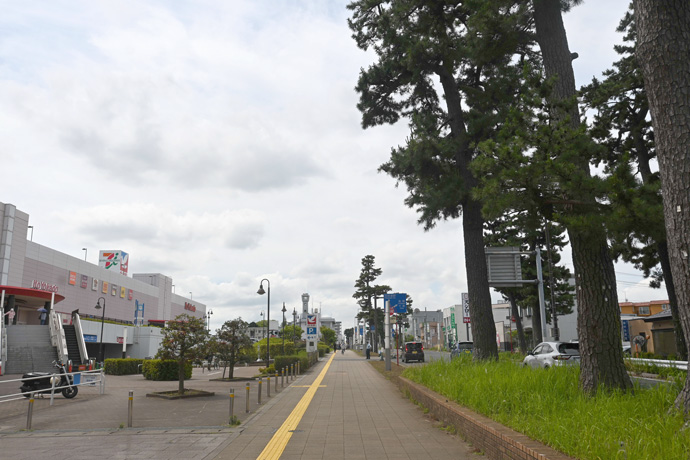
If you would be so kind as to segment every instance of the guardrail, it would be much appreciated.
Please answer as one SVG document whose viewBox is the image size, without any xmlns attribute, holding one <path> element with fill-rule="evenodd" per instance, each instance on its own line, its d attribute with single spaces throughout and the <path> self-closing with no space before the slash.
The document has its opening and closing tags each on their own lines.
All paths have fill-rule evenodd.
<svg viewBox="0 0 690 460">
<path fill-rule="evenodd" d="M 99 383 L 99 394 L 103 396 L 105 388 L 105 378 L 104 369 L 98 370 L 84 371 L 65 373 L 67 374 L 55 373 L 36 377 L 5 380 L 0 381 L 0 384 L 17 383 L 21 384 L 23 381 L 50 378 L 53 383 L 51 388 L 46 390 L 29 392 L 22 392 L 0 395 L 0 403 L 14 401 L 22 398 L 28 398 L 35 394 L 50 394 L 50 405 L 53 405 L 54 396 L 56 391 L 59 393 L 62 389 L 74 386 L 94 386 Z M 59 382 L 62 375 L 71 375 L 74 382 L 72 385 L 56 386 L 55 382 Z"/>
<path fill-rule="evenodd" d="M 628 358 L 626 359 L 634 363 L 644 364 L 655 365 L 659 367 L 673 367 L 682 370 L 688 370 L 688 361 L 677 361 L 657 359 Z"/>
</svg>

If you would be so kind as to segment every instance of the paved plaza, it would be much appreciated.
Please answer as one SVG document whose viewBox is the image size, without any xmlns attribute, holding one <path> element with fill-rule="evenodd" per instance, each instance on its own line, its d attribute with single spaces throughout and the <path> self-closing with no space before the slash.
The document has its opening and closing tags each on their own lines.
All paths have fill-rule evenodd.
<svg viewBox="0 0 690 460">
<path fill-rule="evenodd" d="M 100 395 L 97 388 L 82 387 L 78 396 L 71 401 L 57 396 L 51 408 L 48 398 L 36 399 L 31 431 L 25 431 L 28 403 L 25 399 L 0 404 L 0 459 L 92 459 L 100 454 L 115 459 L 278 459 L 295 460 L 330 459 L 463 459 L 476 458 L 467 444 L 442 430 L 365 360 L 351 351 L 328 355 L 309 371 L 282 387 L 280 378 L 275 392 L 275 379 L 271 379 L 271 397 L 267 396 L 264 379 L 261 405 L 258 401 L 256 380 L 250 382 L 250 412 L 246 413 L 246 382 L 226 382 L 214 381 L 221 373 L 194 369 L 193 378 L 185 382 L 185 387 L 216 392 L 212 397 L 172 400 L 147 397 L 147 393 L 177 388 L 177 382 L 150 382 L 139 376 L 107 376 L 105 395 Z M 236 427 L 228 426 L 230 388 L 235 390 L 234 413 L 243 423 Z M 257 367 L 240 367 L 235 370 L 235 377 L 253 377 Z M 127 428 L 129 390 L 134 391 L 132 428 Z"/>
</svg>

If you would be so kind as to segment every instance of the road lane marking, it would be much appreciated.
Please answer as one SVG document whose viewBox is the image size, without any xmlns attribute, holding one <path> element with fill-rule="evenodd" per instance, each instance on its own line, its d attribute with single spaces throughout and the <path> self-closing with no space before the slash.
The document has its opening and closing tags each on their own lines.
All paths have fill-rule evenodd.
<svg viewBox="0 0 690 460">
<path fill-rule="evenodd" d="M 282 454 L 294 431 L 297 427 L 325 376 L 335 356 L 335 352 L 328 361 L 323 369 L 312 384 L 309 387 L 305 394 L 282 425 L 277 431 L 261 453 L 256 460 L 278 460 Z"/>
</svg>

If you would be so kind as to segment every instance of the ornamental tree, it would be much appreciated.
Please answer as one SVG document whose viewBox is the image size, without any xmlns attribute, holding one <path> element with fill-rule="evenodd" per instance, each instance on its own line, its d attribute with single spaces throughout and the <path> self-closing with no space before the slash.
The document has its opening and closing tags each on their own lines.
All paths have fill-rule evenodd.
<svg viewBox="0 0 690 460">
<path fill-rule="evenodd" d="M 172 359 L 178 361 L 178 379 L 179 383 L 178 392 L 184 395 L 184 370 L 187 363 L 199 359 L 203 359 L 207 353 L 207 343 L 209 336 L 205 323 L 203 319 L 194 317 L 187 314 L 182 314 L 177 316 L 174 320 L 168 322 L 167 326 L 163 330 L 163 339 L 156 355 L 157 359 Z"/>
<path fill-rule="evenodd" d="M 229 366 L 229 378 L 233 379 L 234 364 L 239 361 L 240 356 L 252 348 L 252 342 L 248 332 L 248 323 L 239 318 L 225 322 L 216 332 L 216 347 L 215 349 L 220 360 L 224 362 L 223 377 L 225 379 L 225 371 Z"/>
</svg>

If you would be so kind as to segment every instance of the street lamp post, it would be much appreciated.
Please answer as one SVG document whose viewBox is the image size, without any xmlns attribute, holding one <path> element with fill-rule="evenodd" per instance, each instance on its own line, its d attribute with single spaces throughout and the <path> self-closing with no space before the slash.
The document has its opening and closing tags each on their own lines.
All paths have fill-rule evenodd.
<svg viewBox="0 0 690 460">
<path fill-rule="evenodd" d="M 99 297 L 96 304 L 95 309 L 103 309 L 102 313 L 101 328 L 100 338 L 99 353 L 99 362 L 103 363 L 104 361 L 103 335 L 104 327 L 104 318 L 105 312 L 106 302 L 104 297 Z M 101 306 L 100 300 L 103 300 L 103 305 Z"/>
<path fill-rule="evenodd" d="M 293 308 L 293 332 L 292 330 L 294 344 L 295 344 L 296 347 L 296 308 Z"/>
<path fill-rule="evenodd" d="M 266 366 L 268 367 L 270 364 L 270 281 L 267 279 L 261 279 L 260 286 L 257 292 L 260 296 L 267 292 L 267 316 L 266 314 L 267 322 L 267 355 Z M 264 290 L 263 285 L 263 281 L 267 281 L 267 291 Z"/>
<path fill-rule="evenodd" d="M 283 330 L 282 334 L 283 340 L 283 347 L 282 345 L 283 350 L 283 354 L 285 354 L 285 315 L 286 309 L 284 301 L 282 310 L 283 316 L 282 330 Z"/>
<path fill-rule="evenodd" d="M 84 255 L 85 259 L 84 259 L 86 262 L 87 258 L 87 252 L 88 254 L 87 248 L 82 248 L 82 249 L 85 253 L 85 257 Z"/>
<path fill-rule="evenodd" d="M 210 318 L 212 314 L 213 314 L 212 309 L 209 309 L 206 316 L 207 316 L 207 322 L 208 330 L 210 333 Z"/>
</svg>

